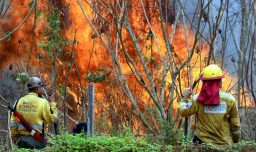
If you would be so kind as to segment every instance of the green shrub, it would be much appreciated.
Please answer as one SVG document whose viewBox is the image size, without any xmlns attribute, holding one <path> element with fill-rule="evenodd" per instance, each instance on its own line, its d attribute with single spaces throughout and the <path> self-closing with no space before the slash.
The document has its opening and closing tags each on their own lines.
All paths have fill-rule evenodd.
<svg viewBox="0 0 256 152">
<path fill-rule="evenodd" d="M 183 142 L 183 144 L 175 146 L 173 146 L 173 151 L 180 152 L 252 152 L 256 151 L 256 142 L 252 141 L 242 141 L 240 142 L 233 145 L 235 146 L 231 147 L 222 147 L 214 145 L 209 145 L 201 144 L 203 145 L 185 144 Z"/>
<path fill-rule="evenodd" d="M 48 146 L 44 149 L 42 151 L 58 151 L 65 152 L 72 151 L 82 152 L 80 151 L 93 152 L 155 152 L 160 151 L 161 146 L 156 144 L 150 144 L 143 140 L 139 138 L 136 138 L 132 136 L 118 136 L 112 137 L 105 135 L 101 136 L 89 137 L 82 135 L 72 136 L 74 135 L 61 135 L 63 136 L 59 136 L 54 140 L 53 138 L 50 142 L 49 140 Z M 34 151 L 32 150 L 18 149 L 20 150 L 15 150 L 18 151 Z M 40 151 L 38 150 L 33 150 L 36 151 Z"/>
<path fill-rule="evenodd" d="M 53 152 L 80 152 L 84 151 L 89 152 L 174 152 L 172 151 L 179 152 L 206 152 L 204 151 L 211 152 L 251 152 L 256 151 L 256 142 L 252 141 L 243 141 L 234 145 L 232 148 L 221 148 L 216 146 L 210 145 L 201 145 L 197 146 L 193 144 L 180 143 L 173 145 L 169 145 L 151 144 L 145 141 L 145 139 L 137 138 L 131 135 L 119 136 L 114 136 L 112 137 L 107 135 L 91 137 L 88 137 L 84 135 L 75 135 L 77 136 L 69 135 L 56 136 L 58 137 L 55 139 L 51 139 L 48 143 L 47 147 L 42 150 L 37 150 L 19 149 L 15 148 L 15 152 L 36 152 L 40 151 Z"/>
<path fill-rule="evenodd" d="M 81 135 L 78 136 L 66 135 L 58 138 L 56 142 L 55 146 L 52 147 L 52 151 L 68 151 L 75 150 L 92 152 L 94 151 L 107 152 L 111 151 L 122 152 L 150 151 L 159 151 L 160 146 L 158 145 L 151 145 L 144 141 L 138 138 L 136 138 L 132 136 L 114 137 L 106 136 L 107 135 L 101 136 L 96 136 L 92 138 Z"/>
</svg>

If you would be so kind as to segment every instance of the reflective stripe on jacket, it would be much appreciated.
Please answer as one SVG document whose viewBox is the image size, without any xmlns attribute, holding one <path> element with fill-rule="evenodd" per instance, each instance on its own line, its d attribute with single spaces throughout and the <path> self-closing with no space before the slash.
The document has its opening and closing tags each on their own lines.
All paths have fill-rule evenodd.
<svg viewBox="0 0 256 152">
<path fill-rule="evenodd" d="M 197 101 L 198 95 L 193 96 L 192 100 L 184 100 L 179 103 L 179 109 L 182 117 L 187 117 L 191 115 L 196 114 L 197 118 L 195 133 L 195 135 L 199 137 L 204 143 L 209 143 L 217 145 L 227 145 L 232 146 L 234 142 L 238 142 L 240 138 L 240 125 L 239 114 L 237 106 L 237 102 L 234 97 L 230 94 L 222 92 L 220 92 L 220 105 L 204 105 L 198 102 Z"/>
<path fill-rule="evenodd" d="M 35 93 L 27 93 L 29 94 L 21 98 L 16 106 L 16 108 L 17 112 L 21 114 L 25 119 L 27 121 L 28 121 L 33 128 L 41 133 L 43 128 L 43 123 L 49 124 L 50 123 L 57 119 L 57 114 L 56 103 L 54 102 L 49 103 L 46 99 L 41 98 Z M 11 128 L 11 132 L 13 136 L 18 135 L 30 135 L 30 131 L 29 133 L 21 124 L 16 121 L 13 115 L 11 117 L 11 124 L 10 122 Z M 51 113 L 51 109 L 52 111 L 54 113 Z"/>
</svg>

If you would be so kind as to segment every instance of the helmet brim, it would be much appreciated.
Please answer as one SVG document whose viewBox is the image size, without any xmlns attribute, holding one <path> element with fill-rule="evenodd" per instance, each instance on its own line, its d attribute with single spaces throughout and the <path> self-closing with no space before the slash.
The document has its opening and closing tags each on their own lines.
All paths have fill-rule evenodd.
<svg viewBox="0 0 256 152">
<path fill-rule="evenodd" d="M 214 80 L 221 79 L 225 77 L 223 74 L 222 76 L 210 78 L 205 78 L 203 77 L 199 79 L 203 81 L 206 80 Z"/>
</svg>

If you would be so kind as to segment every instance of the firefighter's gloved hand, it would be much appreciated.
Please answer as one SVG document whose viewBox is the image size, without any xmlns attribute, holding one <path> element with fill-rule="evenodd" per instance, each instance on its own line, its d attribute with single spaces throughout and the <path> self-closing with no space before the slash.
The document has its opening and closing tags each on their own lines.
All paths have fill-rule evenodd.
<svg viewBox="0 0 256 152">
<path fill-rule="evenodd" d="M 182 93 L 182 94 L 184 97 L 185 98 L 190 98 L 192 94 L 192 89 L 190 88 L 185 88 Z"/>
</svg>

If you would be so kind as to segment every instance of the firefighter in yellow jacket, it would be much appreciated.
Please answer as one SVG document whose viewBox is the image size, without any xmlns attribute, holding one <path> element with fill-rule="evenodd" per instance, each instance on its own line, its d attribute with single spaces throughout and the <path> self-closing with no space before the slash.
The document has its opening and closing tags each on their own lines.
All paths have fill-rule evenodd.
<svg viewBox="0 0 256 152">
<path fill-rule="evenodd" d="M 52 101 L 53 97 L 49 97 L 49 103 L 46 99 L 39 97 L 40 94 L 43 90 L 43 85 L 41 79 L 37 77 L 34 77 L 30 78 L 27 85 L 29 92 L 27 95 L 21 98 L 15 103 L 15 107 L 16 111 L 22 115 L 25 119 L 28 123 L 29 122 L 33 129 L 39 132 L 42 137 L 44 138 L 44 125 L 47 124 L 54 122 L 57 118 L 57 114 L 56 103 Z M 40 142 L 36 140 L 32 137 L 30 132 L 23 127 L 23 125 L 18 122 L 12 114 L 11 119 L 11 132 L 13 139 L 15 139 L 19 148 L 33 148 L 40 149 L 45 147 L 46 146 L 46 142 Z"/>
<path fill-rule="evenodd" d="M 197 119 L 195 131 L 195 134 L 193 138 L 193 143 L 197 143 L 199 144 L 203 143 L 210 144 L 227 146 L 231 146 L 240 140 L 240 125 L 239 114 L 236 99 L 230 94 L 218 90 L 221 88 L 221 80 L 224 76 L 221 69 L 216 65 L 213 64 L 208 66 L 204 70 L 203 75 L 201 79 L 203 83 L 200 93 L 194 96 L 190 99 L 192 92 L 191 88 L 186 88 L 183 92 L 184 100 L 179 103 L 179 109 L 182 117 L 187 117 L 191 115 L 195 114 Z"/>
</svg>

